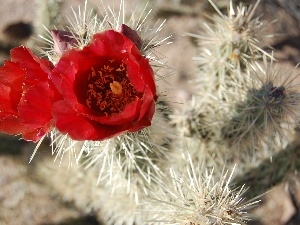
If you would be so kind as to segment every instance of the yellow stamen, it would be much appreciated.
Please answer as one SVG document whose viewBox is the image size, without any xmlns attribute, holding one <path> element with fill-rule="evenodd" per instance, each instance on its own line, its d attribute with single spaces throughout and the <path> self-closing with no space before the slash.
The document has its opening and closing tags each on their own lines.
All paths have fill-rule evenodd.
<svg viewBox="0 0 300 225">
<path fill-rule="evenodd" d="M 119 82 L 115 81 L 114 80 L 111 84 L 110 82 L 110 87 L 112 92 L 117 95 L 123 94 L 122 93 L 122 86 Z"/>
</svg>

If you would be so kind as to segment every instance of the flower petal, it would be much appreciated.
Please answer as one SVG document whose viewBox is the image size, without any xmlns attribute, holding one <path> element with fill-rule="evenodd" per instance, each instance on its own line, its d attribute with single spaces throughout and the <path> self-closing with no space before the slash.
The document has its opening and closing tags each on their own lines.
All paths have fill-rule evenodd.
<svg viewBox="0 0 300 225">
<path fill-rule="evenodd" d="M 0 113 L 0 118 L 1 116 L 0 123 L 0 132 L 1 132 L 12 135 L 19 134 L 23 132 L 27 129 L 23 126 L 21 124 L 17 116 L 11 115 L 3 115 L 3 113 Z"/>
<path fill-rule="evenodd" d="M 136 48 L 136 47 L 132 41 L 131 41 L 126 37 L 120 33 L 113 30 L 108 30 L 102 33 L 96 34 L 95 34 L 90 45 L 86 47 L 96 55 L 99 56 L 106 56 L 109 54 L 126 54 L 131 52 L 132 48 Z"/>
<path fill-rule="evenodd" d="M 48 75 L 53 67 L 52 63 L 46 60 L 39 58 L 32 53 L 29 49 L 23 46 L 13 48 L 10 53 L 11 57 L 11 61 L 17 63 L 20 67 L 25 69 L 26 71 L 26 80 L 31 83 L 35 83 L 40 81 L 43 80 L 48 80 Z"/>
<path fill-rule="evenodd" d="M 7 86 L 0 84 L 0 112 L 4 113 L 5 111 L 6 115 L 9 114 L 15 115 L 16 114 L 16 110 L 12 106 L 10 99 L 10 88 Z"/>
<path fill-rule="evenodd" d="M 52 120 L 50 121 L 42 127 L 38 128 L 33 130 L 31 129 L 27 131 L 22 132 L 22 137 L 24 140 L 36 142 L 38 141 L 44 136 L 52 129 L 54 125 Z"/>
<path fill-rule="evenodd" d="M 5 61 L 4 65 L 1 67 L 0 68 L 0 76 L 1 84 L 3 84 L 7 85 L 11 84 L 17 80 L 19 80 L 25 77 L 25 71 L 16 63 L 8 61 Z"/>
<path fill-rule="evenodd" d="M 144 97 L 139 117 L 133 127 L 128 131 L 133 132 L 143 129 L 145 127 L 150 126 L 151 124 L 152 119 L 155 112 L 155 102 L 153 98 L 153 96 L 149 88 L 147 87 L 145 90 Z"/>
<path fill-rule="evenodd" d="M 156 91 L 156 87 L 155 83 L 154 74 L 152 67 L 149 66 L 149 61 L 148 59 L 144 59 L 140 61 L 140 73 L 142 77 L 142 78 L 147 86 L 149 87 L 151 92 L 154 97 L 155 101 L 157 100 Z"/>
<path fill-rule="evenodd" d="M 7 112 L 9 110 L 16 112 L 17 110 L 17 106 L 22 94 L 22 90 L 23 80 L 25 76 L 25 71 L 20 68 L 18 64 L 7 61 L 6 61 L 4 65 L 0 69 L 0 84 L 1 88 L 0 99 L 0 110 L 3 111 Z"/>
<path fill-rule="evenodd" d="M 52 94 L 48 83 L 44 82 L 37 85 L 31 87 L 22 97 L 20 102 L 18 106 L 18 112 L 21 123 L 29 129 L 34 129 L 42 127 L 50 121 L 52 120 L 51 107 Z"/>
<path fill-rule="evenodd" d="M 22 46 L 11 49 L 11 61 L 6 61 L 4 66 L 0 67 L 0 131 L 9 134 L 22 134 L 25 140 L 37 141 L 53 127 L 51 111 L 51 103 L 53 99 L 57 94 L 49 80 L 49 75 L 53 66 L 51 62 L 41 59 L 36 56 L 28 49 Z"/>
<path fill-rule="evenodd" d="M 116 136 L 122 134 L 128 130 L 128 125 L 122 126 L 114 126 L 101 124 L 90 120 L 84 117 L 80 116 L 73 110 L 68 106 L 64 100 L 56 102 L 53 106 L 53 113 L 56 126 L 59 131 L 64 134 L 68 134 L 72 139 L 77 140 L 102 140 Z"/>
<path fill-rule="evenodd" d="M 129 123 L 136 120 L 139 116 L 141 108 L 141 102 L 138 98 L 137 100 L 127 105 L 121 113 L 110 116 L 100 116 L 102 117 L 93 116 L 89 114 L 84 114 L 86 117 L 94 121 L 96 121 L 103 124 L 112 125 L 117 125 Z"/>
<path fill-rule="evenodd" d="M 125 61 L 125 62 L 127 66 L 127 71 L 128 77 L 130 81 L 130 82 L 137 92 L 143 92 L 145 88 L 145 83 L 140 73 L 140 67 L 139 62 L 136 61 L 132 59 Z"/>
</svg>

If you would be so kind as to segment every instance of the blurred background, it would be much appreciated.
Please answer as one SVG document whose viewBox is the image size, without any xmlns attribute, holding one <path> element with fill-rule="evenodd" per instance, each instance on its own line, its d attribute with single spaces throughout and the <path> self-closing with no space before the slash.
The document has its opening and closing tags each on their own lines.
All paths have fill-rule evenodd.
<svg viewBox="0 0 300 225">
<path fill-rule="evenodd" d="M 0 134 L 0 225 L 65 225 L 70 224 L 79 225 L 84 224 L 88 225 L 101 224 L 98 218 L 92 213 L 88 213 L 75 207 L 73 203 L 63 201 L 63 193 L 58 193 L 44 181 L 48 178 L 37 171 L 45 159 L 55 159 L 52 155 L 49 140 L 44 141 L 33 161 L 29 164 L 30 157 L 35 147 L 35 143 L 29 143 L 16 137 Z M 152 8 L 153 24 L 158 20 L 167 20 L 161 36 L 172 34 L 172 45 L 161 46 L 159 50 L 169 59 L 168 65 L 174 69 L 174 76 L 169 78 L 174 87 L 173 97 L 177 98 L 179 103 L 188 99 L 192 91 L 188 81 L 196 76 L 196 66 L 192 59 L 196 52 L 196 43 L 194 39 L 184 36 L 185 33 L 198 33 L 204 20 L 215 12 L 207 0 L 149 0 L 147 8 Z M 45 27 L 50 30 L 55 27 L 59 28 L 68 25 L 67 15 L 71 15 L 71 7 L 77 10 L 78 5 L 84 6 L 84 0 L 0 0 L 0 64 L 3 64 L 5 59 L 9 59 L 9 50 L 15 46 L 24 45 L 32 49 L 36 54 L 40 54 L 34 46 L 46 46 L 39 36 L 47 34 Z M 300 62 L 300 0 L 261 0 L 255 15 L 260 16 L 262 20 L 268 21 L 267 33 L 273 34 L 267 41 L 268 45 L 276 50 L 275 55 L 280 63 L 292 68 Z M 278 185 L 269 193 L 263 197 L 262 205 L 254 212 L 258 219 L 252 224 L 268 224 L 272 225 L 299 224 L 300 191 L 297 178 L 295 181 L 295 188 L 293 197 L 288 194 L 285 182 Z M 101 16 L 103 5 L 113 5 L 118 6 L 119 0 L 88 0 L 88 7 L 93 9 Z M 143 7 L 148 2 L 145 0 L 124 0 L 130 16 L 131 11 L 137 4 Z M 214 0 L 215 4 L 226 13 L 230 0 Z M 257 1 L 245 0 L 248 5 Z M 239 4 L 239 0 L 233 0 L 233 4 Z M 175 104 L 170 107 L 181 107 Z M 57 170 L 61 169 L 57 164 Z"/>
</svg>

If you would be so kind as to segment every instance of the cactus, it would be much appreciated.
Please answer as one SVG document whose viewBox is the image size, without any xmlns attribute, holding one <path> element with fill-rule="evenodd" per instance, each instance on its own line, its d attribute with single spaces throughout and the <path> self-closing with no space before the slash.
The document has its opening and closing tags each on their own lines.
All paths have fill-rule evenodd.
<svg viewBox="0 0 300 225">
<path fill-rule="evenodd" d="M 71 9 L 72 15 L 67 18 L 69 25 L 61 29 L 54 26 L 54 17 L 63 18 L 58 6 L 62 2 L 48 1 L 49 13 L 46 35 L 39 35 L 45 45 L 36 47 L 45 58 L 41 59 L 22 47 L 12 51 L 11 59 L 0 72 L 4 80 L 0 87 L 5 91 L 9 88 L 14 91 L 9 82 L 4 79 L 11 66 L 17 64 L 18 70 L 32 73 L 34 65 L 20 62 L 14 51 L 30 53 L 31 58 L 48 77 L 47 89 L 51 114 L 40 118 L 40 124 L 28 121 L 17 113 L 27 112 L 24 108 L 31 99 L 30 92 L 34 85 L 27 89 L 27 76 L 19 93 L 12 100 L 18 109 L 14 115 L 5 111 L 9 107 L 0 105 L 0 112 L 19 119 L 19 127 L 12 129 L 0 126 L 1 131 L 10 134 L 22 134 L 25 140 L 38 142 L 30 160 L 34 160 L 41 144 L 46 139 L 50 137 L 55 163 L 48 159 L 38 161 L 36 173 L 54 190 L 85 213 L 92 213 L 105 224 L 188 224 L 192 225 L 217 224 L 244 224 L 251 219 L 250 210 L 259 204 L 261 196 L 270 188 L 284 179 L 284 174 L 299 170 L 296 158 L 298 146 L 296 139 L 300 107 L 299 76 L 296 71 L 282 68 L 275 58 L 273 50 L 267 49 L 265 39 L 273 34 L 266 34 L 267 22 L 255 16 L 260 0 L 253 5 L 240 4 L 236 7 L 231 0 L 226 14 L 211 0 L 207 1 L 216 12 L 209 16 L 209 22 L 201 22 L 201 32 L 190 32 L 185 35 L 195 41 L 196 54 L 193 60 L 196 65 L 195 76 L 190 80 L 194 88 L 191 98 L 180 107 L 170 104 L 173 86 L 168 84 L 168 76 L 174 75 L 174 70 L 167 64 L 168 58 L 160 50 L 160 46 L 170 44 L 172 35 L 164 35 L 165 20 L 154 22 L 155 15 L 151 16 L 151 10 L 158 2 L 142 3 L 130 11 L 123 0 L 113 6 L 109 6 L 102 0 L 98 9 L 90 9 L 87 0 L 83 6 Z M 11 118 L 0 114 L 2 123 L 9 123 Z M 3 95 L 3 102 L 8 101 Z"/>
</svg>

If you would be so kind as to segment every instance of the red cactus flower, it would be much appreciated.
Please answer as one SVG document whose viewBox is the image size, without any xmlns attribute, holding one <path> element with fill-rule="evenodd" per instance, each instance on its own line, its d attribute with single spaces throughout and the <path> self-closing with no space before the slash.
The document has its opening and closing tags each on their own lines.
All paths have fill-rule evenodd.
<svg viewBox="0 0 300 225">
<path fill-rule="evenodd" d="M 54 103 L 53 108 L 53 116 L 58 130 L 64 134 L 68 133 L 71 138 L 75 140 L 102 140 L 122 134 L 127 131 L 134 132 L 150 125 L 155 109 L 155 102 L 157 98 L 153 72 L 148 60 L 141 55 L 137 47 L 129 38 L 118 32 L 112 30 L 108 30 L 101 33 L 95 34 L 90 44 L 81 50 L 72 49 L 64 53 L 51 75 L 51 79 L 62 96 L 60 100 Z"/>
<path fill-rule="evenodd" d="M 48 61 L 41 59 L 36 56 L 28 49 L 22 46 L 11 50 L 11 61 L 6 61 L 3 67 L 0 68 L 0 131 L 9 134 L 22 134 L 23 139 L 35 142 L 42 138 L 53 126 L 53 121 L 51 113 L 51 106 L 55 93 L 55 89 L 53 85 L 49 84 L 49 75 L 53 65 Z"/>
</svg>

